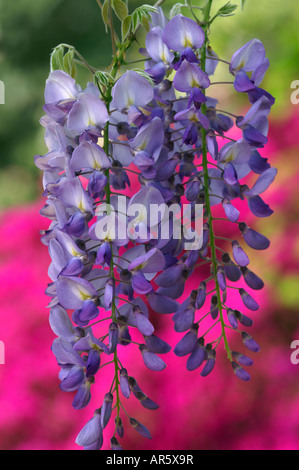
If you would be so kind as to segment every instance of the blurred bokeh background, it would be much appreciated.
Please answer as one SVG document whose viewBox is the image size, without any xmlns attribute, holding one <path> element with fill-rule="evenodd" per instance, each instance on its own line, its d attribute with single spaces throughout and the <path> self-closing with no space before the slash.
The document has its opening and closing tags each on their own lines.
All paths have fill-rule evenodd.
<svg viewBox="0 0 299 470">
<path fill-rule="evenodd" d="M 143 411 L 135 401 L 130 406 L 134 415 L 151 429 L 154 439 L 147 443 L 133 431 L 126 433 L 125 448 L 133 449 L 299 449 L 299 367 L 290 362 L 290 343 L 299 338 L 299 162 L 299 106 L 291 104 L 291 83 L 299 78 L 299 10 L 297 0 L 288 0 L 287 5 L 279 0 L 247 0 L 243 11 L 239 9 L 235 16 L 216 20 L 212 27 L 211 44 L 221 58 L 229 60 L 234 51 L 256 36 L 264 43 L 271 65 L 262 86 L 277 98 L 270 120 L 269 144 L 262 152 L 279 171 L 277 180 L 264 199 L 276 212 L 271 218 L 253 221 L 248 210 L 242 218 L 272 239 L 271 248 L 261 256 L 251 253 L 252 267 L 265 280 L 266 286 L 258 298 L 262 307 L 255 317 L 253 332 L 263 351 L 257 356 L 250 384 L 239 383 L 222 355 L 213 375 L 204 381 L 196 372 L 191 374 L 185 370 L 185 361 L 169 355 L 168 368 L 160 373 L 150 372 L 137 362 L 134 373 L 145 392 L 161 406 L 157 412 Z M 40 242 L 39 231 L 49 224 L 38 213 L 43 204 L 40 172 L 34 167 L 33 155 L 45 153 L 43 130 L 39 124 L 42 113 L 44 84 L 49 72 L 49 60 L 52 49 L 61 42 L 71 44 L 95 67 L 104 68 L 109 64 L 111 53 L 109 37 L 105 32 L 96 0 L 0 0 L 0 78 L 5 84 L 5 105 L 0 105 L 0 336 L 6 347 L 6 364 L 0 366 L 0 450 L 18 449 L 77 449 L 73 439 L 99 405 L 99 400 L 106 391 L 104 372 L 88 409 L 77 412 L 71 408 L 72 396 L 59 390 L 58 368 L 50 347 L 54 337 L 48 325 L 47 297 L 43 293 L 48 282 L 47 271 L 49 260 L 47 250 Z M 224 107 L 240 115 L 249 104 L 230 89 L 215 88 L 215 95 L 221 99 Z M 158 333 L 173 344 L 179 339 L 168 330 L 172 327 L 171 318 L 155 318 Z M 79 71 L 78 81 L 84 83 L 88 78 L 85 72 Z M 166 10 L 172 7 L 175 1 L 165 0 Z M 233 228 L 225 228 L 227 235 L 234 235 Z M 226 1 L 215 0 L 215 4 L 221 6 Z M 142 3 L 130 0 L 132 7 Z M 194 4 L 201 5 L 204 0 L 194 0 Z M 218 74 L 226 75 L 222 68 Z"/>
</svg>

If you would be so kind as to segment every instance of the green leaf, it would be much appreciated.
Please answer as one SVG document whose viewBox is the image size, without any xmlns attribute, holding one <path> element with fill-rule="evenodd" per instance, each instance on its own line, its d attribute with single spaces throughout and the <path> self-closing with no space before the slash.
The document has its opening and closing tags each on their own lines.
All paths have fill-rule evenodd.
<svg viewBox="0 0 299 470">
<path fill-rule="evenodd" d="M 234 4 L 231 4 L 231 2 L 226 3 L 224 6 L 219 9 L 215 16 L 225 17 L 227 16 L 231 16 L 234 11 L 238 8 L 238 5 Z"/>
<path fill-rule="evenodd" d="M 247 0 L 242 0 L 242 10 L 244 8 L 245 2 Z"/>
<path fill-rule="evenodd" d="M 191 0 L 185 0 L 185 2 L 186 6 L 191 7 L 192 5 L 191 4 Z"/>
<path fill-rule="evenodd" d="M 139 27 L 146 19 L 149 23 L 151 20 L 151 13 L 157 12 L 157 8 L 153 6 L 145 4 L 140 7 L 136 8 L 134 12 L 132 14 L 132 30 L 134 34 Z"/>
<path fill-rule="evenodd" d="M 181 13 L 182 7 L 185 6 L 180 3 L 178 3 L 174 5 L 171 9 L 169 14 L 169 18 L 171 19 L 175 16 Z"/>
<path fill-rule="evenodd" d="M 74 51 L 75 50 L 71 49 L 64 55 L 63 62 L 64 71 L 74 78 L 76 77 L 76 67 L 74 63 Z"/>
<path fill-rule="evenodd" d="M 105 26 L 106 33 L 108 32 L 109 18 L 109 0 L 105 0 L 101 10 L 103 22 L 104 22 Z"/>
<path fill-rule="evenodd" d="M 121 0 L 113 0 L 112 7 L 115 12 L 115 13 L 120 20 L 121 21 L 123 21 L 128 15 L 128 9 L 125 3 Z"/>
<path fill-rule="evenodd" d="M 111 74 L 105 71 L 96 71 L 94 75 L 96 79 L 100 85 L 106 87 L 110 84 L 113 84 L 115 80 L 114 79 L 111 75 Z"/>
<path fill-rule="evenodd" d="M 131 23 L 132 19 L 131 15 L 128 15 L 122 22 L 121 30 L 122 32 L 122 41 L 123 43 L 126 39 L 131 30 Z"/>
<path fill-rule="evenodd" d="M 61 70 L 65 72 L 74 78 L 76 77 L 76 73 L 77 71 L 76 66 L 74 62 L 74 48 L 70 47 L 66 53 L 64 53 L 66 46 L 62 45 L 58 45 L 53 51 L 51 55 L 50 62 L 50 68 L 52 73 L 55 70 Z"/>
<path fill-rule="evenodd" d="M 144 17 L 142 19 L 142 24 L 146 31 L 149 32 L 150 30 L 150 23 L 148 19 Z"/>
<path fill-rule="evenodd" d="M 51 72 L 55 71 L 56 70 L 63 70 L 64 47 L 65 46 L 58 45 L 53 51 L 50 58 L 50 66 Z"/>
</svg>

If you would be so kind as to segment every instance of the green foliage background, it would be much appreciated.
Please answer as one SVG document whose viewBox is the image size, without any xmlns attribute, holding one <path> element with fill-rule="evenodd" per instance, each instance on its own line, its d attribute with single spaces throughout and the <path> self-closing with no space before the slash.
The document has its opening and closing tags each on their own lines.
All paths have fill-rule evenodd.
<svg viewBox="0 0 299 470">
<path fill-rule="evenodd" d="M 25 203 L 38 197 L 41 191 L 39 171 L 33 165 L 33 155 L 46 153 L 43 141 L 43 130 L 39 124 L 39 120 L 42 114 L 44 84 L 49 72 L 49 60 L 52 49 L 61 42 L 74 45 L 87 60 L 95 67 L 104 68 L 110 63 L 111 55 L 110 37 L 106 34 L 96 0 L 0 0 L 0 78 L 5 84 L 6 104 L 0 106 L 0 209 L 12 205 Z M 287 3 L 280 0 L 246 0 L 243 11 L 239 8 L 235 16 L 217 19 L 211 29 L 211 44 L 219 56 L 229 60 L 233 52 L 255 36 L 264 42 L 271 66 L 263 86 L 278 99 L 272 113 L 280 116 L 290 110 L 290 85 L 293 80 L 299 79 L 299 41 L 296 40 L 299 21 L 298 0 L 288 0 Z M 214 0 L 214 10 L 225 4 L 227 0 Z M 168 11 L 178 0 L 166 0 L 165 7 Z M 83 83 L 88 77 L 81 70 L 77 79 Z M 143 2 L 130 0 L 130 11 Z M 204 4 L 204 0 L 194 0 L 193 4 L 200 6 Z M 241 0 L 236 0 L 232 3 L 241 3 Z M 147 0 L 148 5 L 155 2 Z"/>
</svg>

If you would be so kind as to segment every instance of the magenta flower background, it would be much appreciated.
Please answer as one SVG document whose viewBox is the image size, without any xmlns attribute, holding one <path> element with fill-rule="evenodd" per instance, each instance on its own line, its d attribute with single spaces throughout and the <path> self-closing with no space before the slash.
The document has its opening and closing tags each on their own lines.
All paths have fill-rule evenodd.
<svg viewBox="0 0 299 470">
<path fill-rule="evenodd" d="M 271 164 L 280 170 L 277 179 L 264 198 L 276 212 L 271 218 L 260 223 L 257 228 L 272 240 L 271 248 L 261 257 L 252 251 L 252 268 L 265 280 L 266 288 L 255 297 L 262 307 L 254 316 L 253 334 L 263 350 L 254 357 L 255 364 L 251 372 L 253 380 L 247 385 L 233 376 L 223 353 L 213 374 L 204 380 L 197 372 L 188 372 L 185 367 L 185 359 L 176 357 L 171 351 L 167 357 L 168 367 L 162 372 L 151 372 L 145 368 L 141 358 L 132 348 L 125 348 L 122 361 L 130 374 L 130 363 L 135 365 L 131 372 L 142 385 L 142 390 L 161 406 L 156 412 L 143 411 L 133 397 L 127 405 L 128 411 L 151 430 L 154 439 L 149 442 L 127 427 L 124 448 L 129 449 L 174 450 L 217 449 L 299 449 L 299 366 L 294 366 L 290 360 L 292 340 L 299 339 L 299 320 L 295 294 L 288 286 L 283 293 L 279 287 L 282 280 L 296 278 L 299 266 L 298 180 L 299 176 L 297 133 L 299 118 L 294 115 L 271 123 L 269 141 L 262 155 L 270 158 Z M 49 280 L 47 274 L 49 259 L 47 248 L 41 244 L 39 230 L 47 228 L 49 222 L 38 215 L 44 202 L 42 198 L 37 203 L 2 212 L 0 222 L 0 309 L 1 327 L 0 338 L 6 345 L 6 364 L 0 366 L 0 450 L 65 450 L 80 449 L 74 443 L 76 435 L 91 416 L 92 410 L 98 407 L 109 386 L 109 367 L 103 369 L 92 389 L 92 403 L 86 410 L 76 411 L 71 408 L 73 395 L 59 391 L 59 368 L 50 349 L 54 336 L 49 327 L 47 303 L 50 299 L 43 293 Z M 153 315 L 153 322 L 159 335 L 173 346 L 178 342 L 179 335 L 173 332 L 171 315 Z M 234 225 L 225 223 L 221 236 L 239 236 Z M 231 342 L 237 350 L 243 350 L 240 340 L 232 335 Z M 236 307 L 247 313 L 236 291 Z M 250 212 L 243 213 L 243 217 L 250 226 Z M 193 282 L 197 284 L 206 273 L 202 272 Z M 103 449 L 109 448 L 108 436 Z"/>
</svg>

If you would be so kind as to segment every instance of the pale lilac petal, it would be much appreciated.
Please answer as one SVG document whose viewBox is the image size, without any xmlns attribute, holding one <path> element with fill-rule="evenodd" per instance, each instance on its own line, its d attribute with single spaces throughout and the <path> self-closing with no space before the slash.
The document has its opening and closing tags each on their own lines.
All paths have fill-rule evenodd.
<svg viewBox="0 0 299 470">
<path fill-rule="evenodd" d="M 68 117 L 67 125 L 70 130 L 74 130 L 80 133 L 82 133 L 92 127 L 95 128 L 103 128 L 109 119 L 108 112 L 104 103 L 100 99 L 93 95 L 87 93 L 83 93 L 79 95 L 78 101 L 74 105 Z"/>
<path fill-rule="evenodd" d="M 182 15 L 177 15 L 167 24 L 165 28 L 162 36 L 163 40 L 169 48 L 175 51 L 183 52 L 185 48 L 189 47 L 193 49 L 197 49 L 201 48 L 204 42 L 205 38 L 204 32 L 200 26 L 194 21 Z"/>
<path fill-rule="evenodd" d="M 146 106 L 152 100 L 154 96 L 154 92 L 153 88 L 147 80 L 134 71 L 128 71 L 117 81 L 113 88 L 112 92 L 113 100 L 111 104 L 112 108 L 116 108 L 120 111 L 130 108 L 131 106 L 142 107 Z"/>
<path fill-rule="evenodd" d="M 111 164 L 106 154 L 100 146 L 89 141 L 83 141 L 79 146 L 75 148 L 72 156 L 70 165 L 72 169 L 76 172 L 80 172 L 84 169 L 89 169 L 100 170 L 110 168 Z"/>
</svg>

